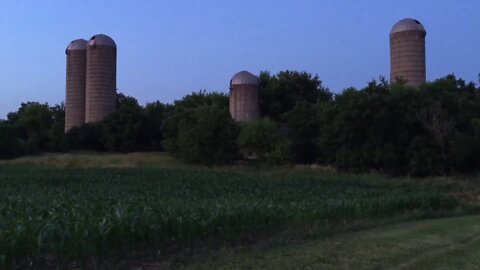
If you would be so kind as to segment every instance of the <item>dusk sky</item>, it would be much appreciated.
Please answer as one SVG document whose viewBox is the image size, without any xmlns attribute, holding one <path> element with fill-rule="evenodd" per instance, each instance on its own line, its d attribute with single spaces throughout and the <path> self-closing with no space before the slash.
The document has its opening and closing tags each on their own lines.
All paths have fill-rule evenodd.
<svg viewBox="0 0 480 270">
<path fill-rule="evenodd" d="M 0 118 L 5 118 L 7 113 L 18 109 L 21 102 L 36 101 L 53 105 L 65 101 L 65 49 L 69 42 L 78 38 L 89 39 L 92 35 L 103 33 L 112 37 L 117 43 L 118 51 L 117 84 L 119 91 L 137 98 L 141 104 L 157 100 L 171 102 L 193 91 L 200 90 L 227 92 L 231 76 L 238 71 L 247 70 L 256 74 L 265 69 L 274 73 L 283 70 L 298 70 L 318 74 L 324 85 L 334 92 L 339 92 L 348 86 L 363 87 L 369 81 L 381 75 L 389 77 L 389 32 L 396 21 L 408 17 L 417 18 L 426 27 L 427 79 L 432 80 L 453 73 L 466 80 L 477 82 L 480 71 L 480 0 L 370 0 L 366 1 L 350 0 L 195 0 L 140 0 L 134 1 L 64 0 L 0 0 Z"/>
</svg>

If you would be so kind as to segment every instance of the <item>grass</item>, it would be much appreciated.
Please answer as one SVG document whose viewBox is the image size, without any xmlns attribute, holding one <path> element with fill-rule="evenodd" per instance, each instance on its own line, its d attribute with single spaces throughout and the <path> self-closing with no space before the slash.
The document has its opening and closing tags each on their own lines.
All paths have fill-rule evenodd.
<svg viewBox="0 0 480 270">
<path fill-rule="evenodd" d="M 53 153 L 49 153 L 36 156 L 28 156 L 19 158 L 12 160 L 0 161 L 0 165 L 29 166 L 35 166 L 61 168 L 127 168 L 150 167 L 168 168 L 177 167 L 186 167 L 186 165 L 181 163 L 165 153 L 158 153 L 154 152 L 150 153 L 132 153 L 126 154 L 80 152 L 76 153 L 58 154 Z"/>
<path fill-rule="evenodd" d="M 480 215 L 420 221 L 391 225 L 381 228 L 339 235 L 320 240 L 267 248 L 250 248 L 238 251 L 229 249 L 202 257 L 194 257 L 187 263 L 172 263 L 170 267 L 180 269 L 324 269 L 469 269 L 478 269 L 480 264 Z M 158 265 L 146 269 L 160 269 Z"/>
<path fill-rule="evenodd" d="M 189 167 L 163 154 L 94 155 L 89 152 L 65 155 L 53 154 L 0 162 L 0 269 L 34 266 L 38 268 L 73 267 L 113 268 L 109 263 L 113 261 L 117 268 L 125 259 L 152 257 L 166 259 L 186 251 L 217 250 L 226 247 L 254 246 L 269 238 L 280 242 L 286 239 L 305 240 L 388 222 L 454 214 L 465 205 L 450 193 L 462 191 L 451 182 L 432 179 L 423 184 L 407 179 L 391 179 L 376 175 L 351 175 L 317 169 L 303 169 L 284 168 L 264 171 L 260 168 L 251 171 L 248 167 L 215 168 Z"/>
</svg>

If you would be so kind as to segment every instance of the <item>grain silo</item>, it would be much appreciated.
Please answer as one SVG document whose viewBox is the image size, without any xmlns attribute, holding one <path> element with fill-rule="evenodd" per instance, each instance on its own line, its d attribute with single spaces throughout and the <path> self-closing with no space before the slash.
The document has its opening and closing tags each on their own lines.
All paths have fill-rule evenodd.
<svg viewBox="0 0 480 270">
<path fill-rule="evenodd" d="M 92 37 L 88 42 L 87 55 L 86 95 L 86 123 L 89 123 L 101 121 L 110 114 L 116 110 L 116 68 L 117 48 L 113 39 L 106 35 L 100 34 Z"/>
<path fill-rule="evenodd" d="M 68 46 L 66 50 L 66 91 L 65 114 L 65 132 L 66 132 L 73 127 L 77 127 L 85 124 L 85 101 L 86 81 L 87 41 L 83 39 L 78 39 L 71 42 Z"/>
<path fill-rule="evenodd" d="M 426 31 L 423 25 L 418 20 L 407 18 L 396 23 L 392 29 L 390 35 L 390 50 L 391 71 L 390 78 L 392 83 L 399 80 L 405 80 L 407 85 L 414 87 L 418 87 L 425 83 L 426 79 L 425 46 Z"/>
<path fill-rule="evenodd" d="M 233 119 L 237 121 L 250 121 L 255 120 L 260 118 L 259 91 L 259 83 L 258 78 L 254 75 L 246 71 L 241 71 L 233 76 L 230 82 L 230 92 L 229 105 L 230 113 Z"/>
</svg>

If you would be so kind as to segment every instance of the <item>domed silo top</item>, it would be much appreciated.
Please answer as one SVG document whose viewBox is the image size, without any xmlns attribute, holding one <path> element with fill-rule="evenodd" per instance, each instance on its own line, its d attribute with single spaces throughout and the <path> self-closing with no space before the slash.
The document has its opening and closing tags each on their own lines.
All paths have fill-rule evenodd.
<svg viewBox="0 0 480 270">
<path fill-rule="evenodd" d="M 424 27 L 418 20 L 410 18 L 406 18 L 397 22 L 393 27 L 390 34 L 407 31 L 419 31 L 427 33 Z"/>
<path fill-rule="evenodd" d="M 108 46 L 116 48 L 117 47 L 116 44 L 112 38 L 106 35 L 102 34 L 97 34 L 99 35 L 95 35 L 89 40 L 88 45 L 93 46 L 97 45 L 102 46 Z"/>
<path fill-rule="evenodd" d="M 69 43 L 69 44 L 66 49 L 66 53 L 68 54 L 68 51 L 77 50 L 86 50 L 88 42 L 86 40 L 82 39 L 78 39 Z"/>
<path fill-rule="evenodd" d="M 230 85 L 257 85 L 259 84 L 258 77 L 254 75 L 247 71 L 241 71 L 234 75 L 231 80 Z"/>
</svg>

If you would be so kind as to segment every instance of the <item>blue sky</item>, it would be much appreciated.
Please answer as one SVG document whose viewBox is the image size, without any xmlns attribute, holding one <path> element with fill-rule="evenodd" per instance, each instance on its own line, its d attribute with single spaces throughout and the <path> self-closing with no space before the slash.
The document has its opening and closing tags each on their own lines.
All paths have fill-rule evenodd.
<svg viewBox="0 0 480 270">
<path fill-rule="evenodd" d="M 87 39 L 95 34 L 104 33 L 115 39 L 118 47 L 118 71 L 117 86 L 121 92 L 136 97 L 141 104 L 156 100 L 170 102 L 196 90 L 203 89 L 227 92 L 229 79 L 236 71 L 247 70 L 255 73 L 265 69 L 275 73 L 281 70 L 304 70 L 318 75 L 327 87 L 336 93 L 349 86 L 362 87 L 370 80 L 389 73 L 389 52 L 388 33 L 395 22 L 406 17 L 412 17 L 421 21 L 427 29 L 427 79 L 432 80 L 452 72 L 466 80 L 478 82 L 480 70 L 480 0 L 451 1 L 447 0 L 259 0 L 140 0 L 134 1 L 108 0 L 0 0 L 0 118 L 5 118 L 7 113 L 17 109 L 22 101 L 38 101 L 53 104 L 63 102 L 65 97 L 65 48 L 70 41 L 79 38 Z"/>
</svg>

